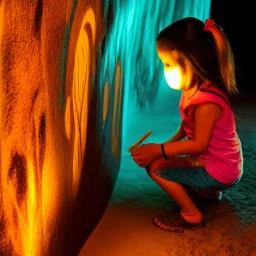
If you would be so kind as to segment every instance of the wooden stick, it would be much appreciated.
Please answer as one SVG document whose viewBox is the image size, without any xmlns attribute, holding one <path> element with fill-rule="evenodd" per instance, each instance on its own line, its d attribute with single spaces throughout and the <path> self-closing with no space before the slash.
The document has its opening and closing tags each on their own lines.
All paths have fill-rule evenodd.
<svg viewBox="0 0 256 256">
<path fill-rule="evenodd" d="M 131 152 L 140 146 L 141 143 L 148 137 L 149 137 L 149 136 L 152 132 L 152 130 L 151 130 L 148 132 L 143 136 L 134 144 L 131 146 L 130 146 L 128 150 L 130 151 L 128 152 Z"/>
</svg>

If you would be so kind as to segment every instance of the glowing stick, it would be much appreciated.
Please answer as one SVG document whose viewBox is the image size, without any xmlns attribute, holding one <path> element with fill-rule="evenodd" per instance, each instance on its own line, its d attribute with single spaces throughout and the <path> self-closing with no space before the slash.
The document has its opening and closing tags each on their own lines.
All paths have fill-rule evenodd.
<svg viewBox="0 0 256 256">
<path fill-rule="evenodd" d="M 130 151 L 128 152 L 131 152 L 140 146 L 140 145 L 152 132 L 152 130 L 151 130 L 148 132 L 143 136 L 134 144 L 131 146 L 130 146 L 128 150 Z"/>
</svg>

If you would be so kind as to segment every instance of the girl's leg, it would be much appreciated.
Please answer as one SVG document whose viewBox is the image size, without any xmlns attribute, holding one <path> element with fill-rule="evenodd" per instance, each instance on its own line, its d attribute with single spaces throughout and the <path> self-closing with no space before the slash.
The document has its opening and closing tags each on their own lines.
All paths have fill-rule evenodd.
<svg viewBox="0 0 256 256">
<path fill-rule="evenodd" d="M 191 223 L 199 223 L 202 221 L 203 217 L 201 213 L 191 199 L 188 194 L 184 187 L 180 184 L 176 182 L 167 180 L 157 175 L 156 172 L 162 169 L 169 168 L 169 169 L 179 167 L 193 167 L 192 163 L 184 157 L 180 158 L 175 157 L 168 160 L 158 160 L 153 163 L 147 170 L 148 174 L 170 197 L 174 199 L 179 206 L 182 215 L 185 220 Z"/>
<path fill-rule="evenodd" d="M 222 197 L 222 192 L 219 190 L 214 190 L 200 189 L 196 189 L 196 190 L 192 188 L 194 192 L 195 192 L 201 195 L 202 196 L 213 200 L 220 201 Z M 200 158 L 196 159 L 196 160 L 189 157 L 190 158 L 186 158 L 192 163 L 190 164 L 195 165 L 195 162 L 197 162 L 197 165 L 201 166 L 206 169 L 206 161 L 204 159 Z"/>
<path fill-rule="evenodd" d="M 187 188 L 187 190 L 192 190 L 196 193 L 205 198 L 208 198 L 210 200 L 215 200 L 217 202 L 221 200 L 222 198 L 222 191 L 220 190 L 215 190 L 199 189 Z"/>
</svg>

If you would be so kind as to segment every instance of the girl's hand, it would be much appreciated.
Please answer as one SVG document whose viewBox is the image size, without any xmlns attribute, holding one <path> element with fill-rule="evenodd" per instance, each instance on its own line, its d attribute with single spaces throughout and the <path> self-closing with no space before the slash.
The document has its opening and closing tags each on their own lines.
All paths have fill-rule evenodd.
<svg viewBox="0 0 256 256">
<path fill-rule="evenodd" d="M 161 148 L 160 144 L 150 143 L 148 144 L 143 145 L 136 149 L 131 152 L 131 155 L 138 166 L 143 167 L 144 167 L 148 166 L 158 158 L 161 156 Z"/>
</svg>

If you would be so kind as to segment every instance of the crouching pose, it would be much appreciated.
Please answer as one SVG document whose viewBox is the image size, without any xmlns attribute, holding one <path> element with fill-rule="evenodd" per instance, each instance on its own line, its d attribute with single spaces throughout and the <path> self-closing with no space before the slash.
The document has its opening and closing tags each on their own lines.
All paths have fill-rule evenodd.
<svg viewBox="0 0 256 256">
<path fill-rule="evenodd" d="M 169 86 L 182 91 L 179 107 L 182 121 L 176 134 L 168 141 L 160 144 L 150 143 L 141 146 L 131 152 L 134 161 L 141 167 L 146 168 L 149 175 L 178 205 L 180 210 L 176 218 L 166 215 L 158 215 L 153 220 L 154 224 L 163 229 L 174 232 L 182 232 L 186 229 L 193 229 L 205 226 L 205 221 L 202 212 L 191 196 L 191 191 L 196 191 L 209 198 L 220 199 L 221 191 L 231 187 L 238 183 L 243 173 L 243 160 L 241 144 L 236 131 L 235 118 L 229 100 L 230 95 L 237 92 L 235 76 L 233 55 L 228 41 L 221 27 L 210 18 L 205 23 L 195 18 L 188 17 L 175 22 L 163 30 L 157 37 L 157 51 L 164 67 L 164 75 Z M 175 74 L 177 79 L 172 79 Z"/>
</svg>

